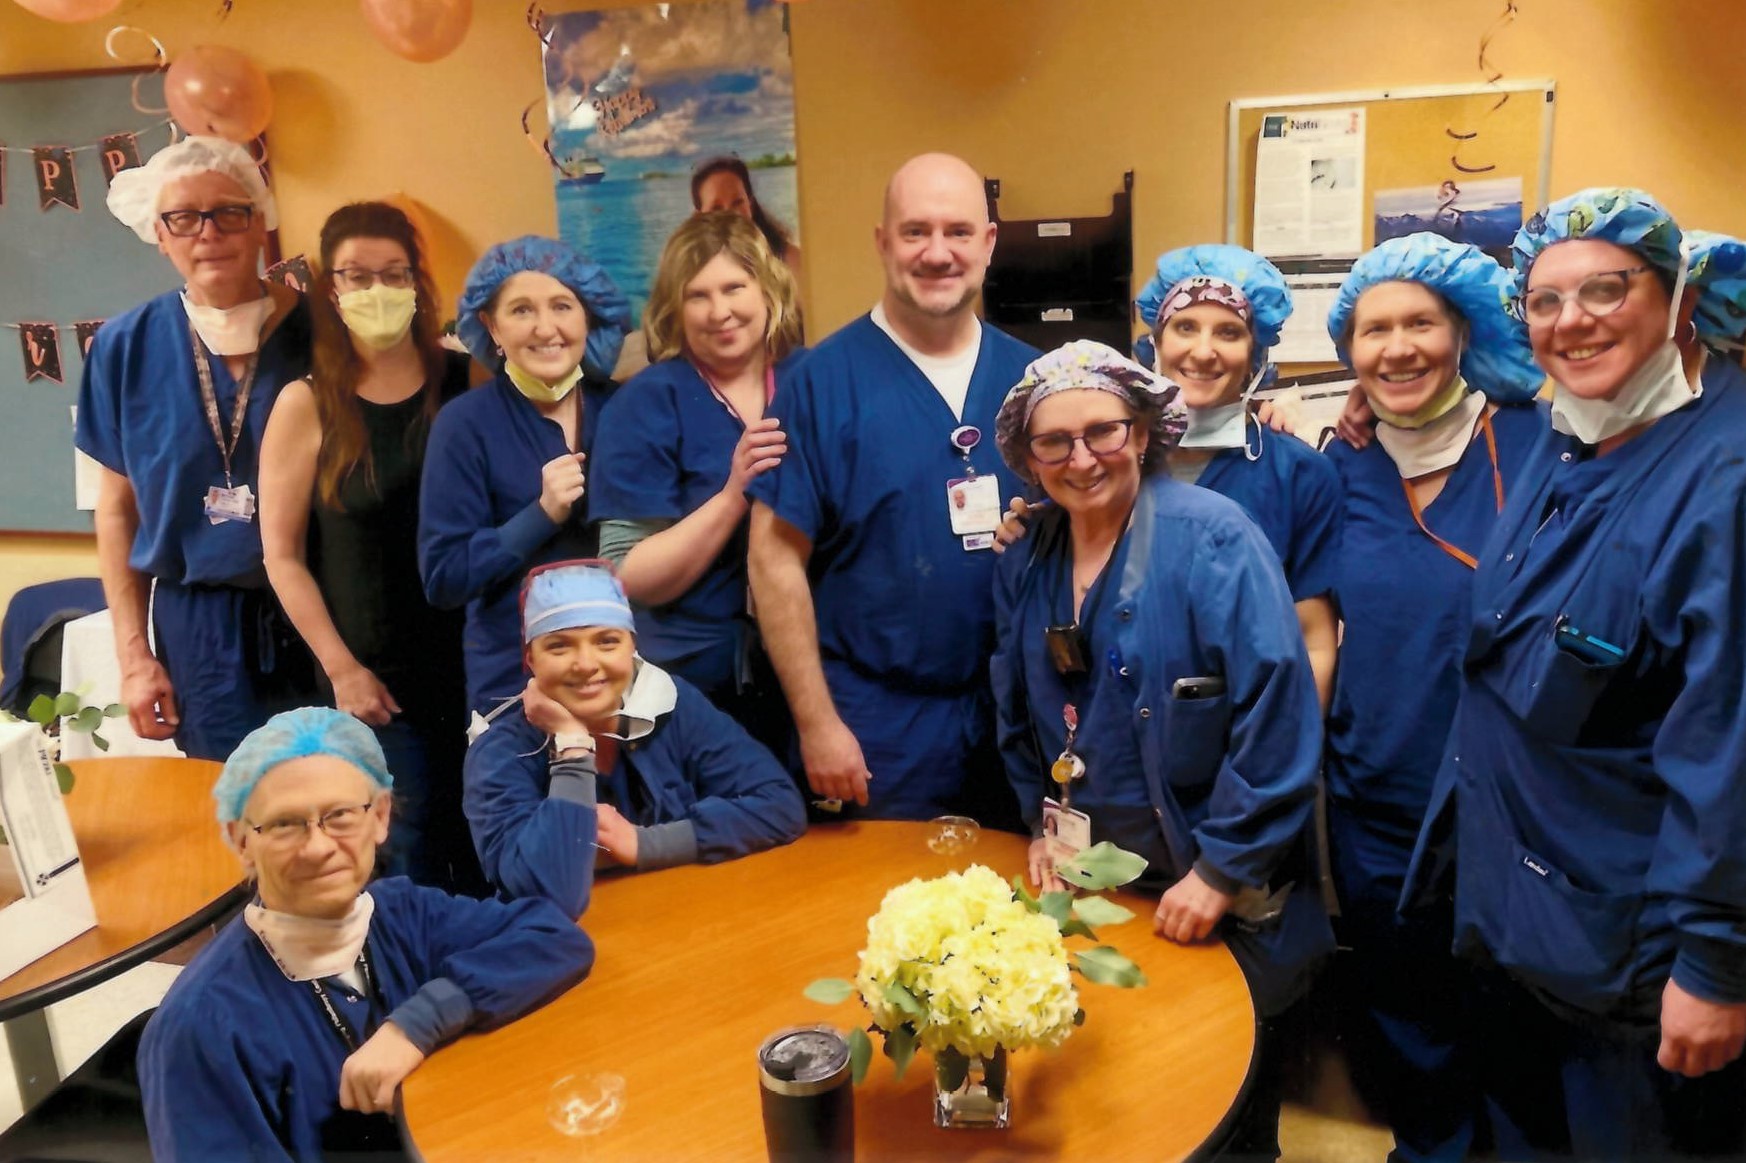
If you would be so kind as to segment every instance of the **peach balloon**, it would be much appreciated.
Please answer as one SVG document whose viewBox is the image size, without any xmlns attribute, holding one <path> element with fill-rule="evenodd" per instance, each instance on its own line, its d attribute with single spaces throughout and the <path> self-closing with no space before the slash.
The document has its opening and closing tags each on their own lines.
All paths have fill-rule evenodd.
<svg viewBox="0 0 1746 1163">
<path fill-rule="evenodd" d="M 78 22 L 90 20 L 113 11 L 119 4 L 121 0 L 17 0 L 20 6 L 37 16 L 60 22 Z"/>
<path fill-rule="evenodd" d="M 247 143 L 262 133 L 273 116 L 273 97 L 264 73 L 245 54 L 223 46 L 197 45 L 177 56 L 166 73 L 165 94 L 171 115 L 189 134 L 218 136 L 239 143 Z"/>
<path fill-rule="evenodd" d="M 463 41 L 469 28 L 472 14 L 472 0 L 361 0 L 362 13 L 373 34 L 394 53 L 414 62 L 428 63 L 448 55 Z"/>
</svg>

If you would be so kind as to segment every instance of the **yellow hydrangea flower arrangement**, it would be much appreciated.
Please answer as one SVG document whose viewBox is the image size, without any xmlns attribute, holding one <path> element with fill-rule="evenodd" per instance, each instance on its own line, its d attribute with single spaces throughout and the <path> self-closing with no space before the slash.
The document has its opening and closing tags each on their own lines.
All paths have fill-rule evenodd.
<svg viewBox="0 0 1746 1163">
<path fill-rule="evenodd" d="M 1077 935 L 1096 939 L 1092 925 L 1120 924 L 1135 914 L 1096 895 L 1076 899 L 1069 891 L 1030 896 L 1019 876 L 1008 883 L 985 865 L 926 880 L 915 879 L 889 890 L 869 925 L 855 980 L 824 978 L 806 988 L 809 999 L 832 1005 L 859 994 L 900 1078 L 918 1047 L 950 1063 L 965 1056 L 989 1059 L 1000 1049 L 1058 1048 L 1084 1018 L 1072 974 L 1125 988 L 1145 985 L 1145 975 L 1129 960 L 1107 944 L 1070 952 L 1065 938 Z M 1058 876 L 1079 887 L 1096 890 L 1127 883 L 1144 870 L 1145 860 L 1105 842 L 1057 868 Z M 855 1081 L 863 1079 L 872 1054 L 867 1031 L 858 1028 L 849 1034 Z"/>
</svg>

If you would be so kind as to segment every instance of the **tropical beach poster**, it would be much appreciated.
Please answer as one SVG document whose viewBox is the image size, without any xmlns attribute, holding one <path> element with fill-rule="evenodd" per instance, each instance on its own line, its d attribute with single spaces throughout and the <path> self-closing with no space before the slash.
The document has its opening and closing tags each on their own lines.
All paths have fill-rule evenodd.
<svg viewBox="0 0 1746 1163">
<path fill-rule="evenodd" d="M 560 237 L 603 265 L 629 297 L 639 321 L 666 238 L 692 211 L 689 180 L 695 166 L 721 155 L 737 155 L 750 169 L 757 200 L 799 240 L 792 69 L 784 6 L 771 0 L 713 0 L 545 16 L 544 73 Z"/>
</svg>

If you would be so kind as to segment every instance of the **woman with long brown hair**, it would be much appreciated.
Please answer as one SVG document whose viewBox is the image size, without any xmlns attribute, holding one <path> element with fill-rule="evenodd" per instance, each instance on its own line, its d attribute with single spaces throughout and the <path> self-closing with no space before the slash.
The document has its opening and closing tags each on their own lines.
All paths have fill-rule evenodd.
<svg viewBox="0 0 1746 1163">
<path fill-rule="evenodd" d="M 388 858 L 392 870 L 452 888 L 476 884 L 477 873 L 460 810 L 460 762 L 465 749 L 465 698 L 460 676 L 460 618 L 427 603 L 419 577 L 416 540 L 420 480 L 426 442 L 438 407 L 467 387 L 467 359 L 439 346 L 440 313 L 416 230 L 403 212 L 387 203 L 364 202 L 343 206 L 327 219 L 321 234 L 319 270 L 309 296 L 314 334 L 311 376 L 283 388 L 263 438 L 260 509 L 268 577 L 283 606 L 322 667 L 334 704 L 374 728 L 397 780 L 397 848 Z"/>
</svg>

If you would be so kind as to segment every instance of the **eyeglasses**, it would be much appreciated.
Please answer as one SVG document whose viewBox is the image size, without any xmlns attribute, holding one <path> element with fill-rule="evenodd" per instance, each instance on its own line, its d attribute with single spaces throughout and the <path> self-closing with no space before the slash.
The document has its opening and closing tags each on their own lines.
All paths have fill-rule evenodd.
<svg viewBox="0 0 1746 1163">
<path fill-rule="evenodd" d="M 246 825 L 271 845 L 288 848 L 300 846 L 306 841 L 311 824 L 335 841 L 351 839 L 362 833 L 368 821 L 371 803 L 360 805 L 349 805 L 332 808 L 316 817 L 287 817 L 273 820 L 261 825 Z"/>
<path fill-rule="evenodd" d="M 1596 318 L 1615 313 L 1628 295 L 1630 276 L 1649 271 L 1649 266 L 1637 267 L 1596 273 L 1585 278 L 1574 292 L 1564 292 L 1548 287 L 1533 289 L 1511 300 L 1513 311 L 1517 318 L 1532 324 L 1546 324 L 1554 322 L 1561 315 L 1566 301 L 1573 299 L 1586 314 Z"/>
<path fill-rule="evenodd" d="M 1092 456 L 1106 456 L 1122 451 L 1128 442 L 1134 418 L 1102 422 L 1089 426 L 1080 433 L 1051 432 L 1030 436 L 1027 442 L 1031 457 L 1039 464 L 1053 465 L 1065 462 L 1071 457 L 1076 444 L 1082 443 Z"/>
<path fill-rule="evenodd" d="M 377 271 L 359 267 L 338 268 L 332 272 L 335 284 L 341 291 L 367 290 L 378 282 L 391 289 L 403 289 L 414 286 L 416 273 L 410 266 L 393 266 Z"/>
<path fill-rule="evenodd" d="M 160 213 L 158 217 L 169 234 L 176 237 L 194 237 L 202 233 L 205 221 L 212 221 L 220 234 L 236 234 L 249 230 L 255 208 L 249 204 L 221 206 L 208 210 L 181 209 Z"/>
</svg>

